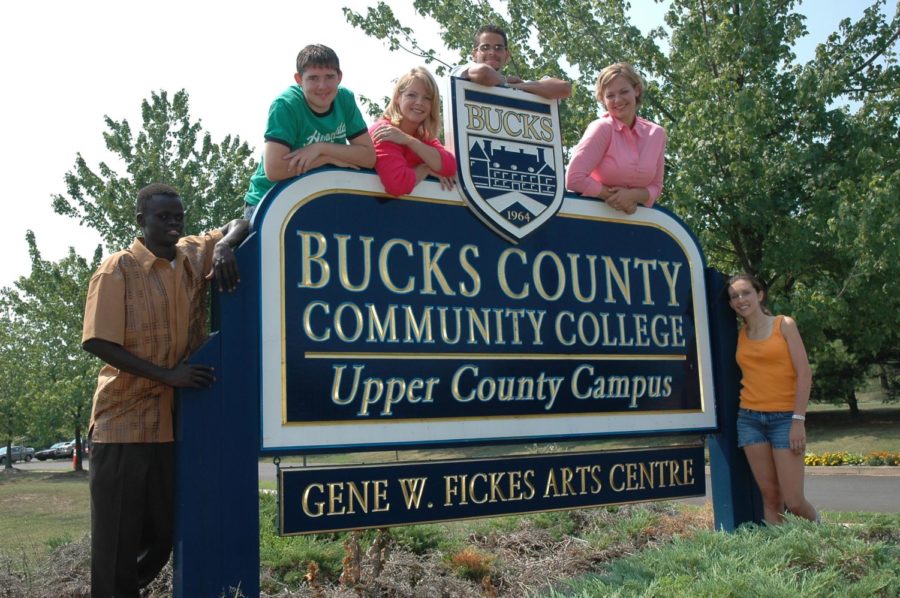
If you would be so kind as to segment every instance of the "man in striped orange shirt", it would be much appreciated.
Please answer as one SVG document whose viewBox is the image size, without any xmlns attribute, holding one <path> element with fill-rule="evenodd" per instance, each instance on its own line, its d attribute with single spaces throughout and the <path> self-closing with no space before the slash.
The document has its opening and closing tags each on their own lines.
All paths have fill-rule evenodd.
<svg viewBox="0 0 900 598">
<path fill-rule="evenodd" d="M 232 291 L 240 281 L 233 250 L 248 234 L 248 221 L 236 219 L 223 227 L 201 235 L 183 237 L 184 207 L 178 192 L 168 185 L 152 184 L 139 191 L 136 204 L 136 220 L 143 233 L 129 248 L 106 258 L 91 279 L 85 308 L 82 347 L 106 363 L 100 371 L 88 433 L 91 439 L 90 478 L 92 522 L 92 597 L 139 596 L 139 589 L 150 583 L 169 560 L 174 532 L 174 389 L 179 387 L 204 388 L 215 382 L 212 366 L 185 363 L 186 358 L 205 340 L 208 281 L 215 277 L 220 290 Z"/>
</svg>

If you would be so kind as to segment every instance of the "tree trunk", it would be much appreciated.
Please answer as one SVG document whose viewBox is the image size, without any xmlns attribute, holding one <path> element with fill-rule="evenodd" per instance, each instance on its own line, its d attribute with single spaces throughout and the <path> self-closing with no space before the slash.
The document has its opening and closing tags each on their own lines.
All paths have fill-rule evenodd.
<svg viewBox="0 0 900 598">
<path fill-rule="evenodd" d="M 73 470 L 77 472 L 84 471 L 83 464 L 83 445 L 80 426 L 76 426 L 75 433 L 75 437 L 76 441 L 74 451 Z"/>
<path fill-rule="evenodd" d="M 846 397 L 846 401 L 850 409 L 850 414 L 855 417 L 860 415 L 860 411 L 856 394 L 855 390 L 851 390 Z"/>
</svg>

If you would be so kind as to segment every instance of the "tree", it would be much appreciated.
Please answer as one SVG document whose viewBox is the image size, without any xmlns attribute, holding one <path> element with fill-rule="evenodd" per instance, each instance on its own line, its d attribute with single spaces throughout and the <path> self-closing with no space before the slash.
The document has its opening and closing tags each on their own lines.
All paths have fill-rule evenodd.
<svg viewBox="0 0 900 598">
<path fill-rule="evenodd" d="M 142 129 L 135 137 L 127 120 L 116 121 L 108 116 L 104 118 L 108 131 L 103 133 L 107 149 L 125 165 L 126 173 L 121 175 L 105 162 L 100 162 L 97 171 L 91 169 L 82 155 L 77 154 L 74 169 L 65 175 L 68 195 L 56 195 L 53 199 L 54 210 L 98 231 L 108 251 L 115 251 L 130 245 L 135 233 L 134 203 L 139 189 L 155 181 L 171 184 L 181 193 L 186 209 L 186 233 L 193 234 L 214 228 L 240 215 L 250 176 L 256 167 L 250 147 L 238 137 L 226 136 L 221 143 L 213 143 L 210 133 L 203 131 L 200 122 L 191 120 L 188 94 L 182 89 L 170 99 L 166 91 L 155 92 L 141 104 Z"/>
<path fill-rule="evenodd" d="M 897 42 L 900 37 L 900 23 L 896 12 L 889 26 L 884 25 L 879 3 L 874 4 L 857 23 L 842 22 L 839 30 L 818 48 L 816 57 L 799 79 L 805 89 L 821 89 L 828 98 L 845 97 L 859 106 L 853 113 L 847 108 L 830 109 L 827 114 L 827 135 L 816 141 L 814 148 L 826 156 L 808 176 L 813 208 L 809 214 L 809 228 L 818 232 L 819 259 L 813 272 L 794 293 L 794 304 L 801 308 L 813 306 L 808 316 L 819 324 L 822 364 L 834 363 L 828 374 L 858 380 L 865 375 L 881 374 L 886 397 L 893 397 L 900 357 L 900 303 L 896 290 L 900 267 L 900 251 L 894 231 L 900 226 L 900 210 L 896 204 L 900 193 L 900 148 L 898 144 L 900 105 L 896 89 L 900 88 L 900 73 L 896 61 Z M 821 392 L 832 392 L 856 409 L 855 389 L 836 379 L 834 387 L 821 388 Z"/>
<path fill-rule="evenodd" d="M 19 321 L 5 302 L 0 302 L 0 443 L 6 447 L 7 455 L 11 455 L 11 447 L 15 440 L 25 435 L 28 427 L 27 408 L 27 395 L 22 366 L 22 355 L 17 341 L 22 337 Z M 4 467 L 8 469 L 12 467 L 11 459 L 6 459 Z"/>
<path fill-rule="evenodd" d="M 95 252 L 92 262 L 88 262 L 70 249 L 68 255 L 58 262 L 42 260 L 33 232 L 29 231 L 27 237 L 32 265 L 31 274 L 27 277 L 20 277 L 13 289 L 5 289 L 5 300 L 18 318 L 19 335 L 15 342 L 17 352 L 24 357 L 17 364 L 32 402 L 33 421 L 59 422 L 72 432 L 76 441 L 76 469 L 81 470 L 82 433 L 86 429 L 99 363 L 94 357 L 81 349 L 82 318 L 88 283 L 101 258 L 100 246 Z"/>
<path fill-rule="evenodd" d="M 757 3 L 751 12 L 735 4 L 708 8 L 700 22 L 715 41 L 721 38 L 712 29 L 743 37 L 738 58 L 731 60 L 712 50 L 718 46 L 688 32 L 673 37 L 673 59 L 669 66 L 689 83 L 687 101 L 672 134 L 672 152 L 679 156 L 672 194 L 686 220 L 700 235 L 714 263 L 724 269 L 750 271 L 766 281 L 778 310 L 795 314 L 810 348 L 816 373 L 816 399 L 846 402 L 856 412 L 856 391 L 874 364 L 897 363 L 899 303 L 895 293 L 885 292 L 900 274 L 893 232 L 900 216 L 895 198 L 900 195 L 897 98 L 900 76 L 893 47 L 900 33 L 897 14 L 887 23 L 877 1 L 856 24 L 845 20 L 808 64 L 796 65 L 790 49 L 803 29 L 801 19 L 786 5 Z M 704 64 L 723 75 L 710 79 L 698 64 Z M 704 95 L 715 99 L 704 106 Z M 697 22 L 687 16 L 684 26 Z M 859 104 L 853 112 L 847 102 Z M 702 137 L 691 132 L 704 130 Z"/>
<path fill-rule="evenodd" d="M 510 68 L 526 79 L 567 72 L 576 83 L 573 97 L 561 103 L 565 145 L 572 146 L 598 109 L 591 93 L 596 75 L 604 65 L 623 60 L 633 63 L 648 82 L 642 113 L 666 126 L 669 136 L 666 185 L 661 204 L 677 212 L 697 235 L 711 265 L 725 272 L 748 271 L 768 285 L 776 309 L 796 314 L 819 376 L 819 397 L 850 401 L 869 367 L 898 367 L 898 293 L 888 291 L 900 275 L 894 231 L 898 225 L 900 107 L 897 99 L 900 77 L 895 48 L 900 34 L 898 8 L 886 19 L 884 0 L 876 0 L 856 23 L 845 20 L 807 64 L 798 64 L 792 49 L 806 30 L 793 0 L 671 0 L 662 26 L 644 35 L 632 24 L 622 0 L 509 0 L 505 2 L 414 0 L 416 11 L 439 22 L 445 46 L 460 53 L 448 62 L 467 61 L 473 31 L 479 23 L 494 22 L 508 29 L 511 48 L 519 58 Z M 383 1 L 364 15 L 345 9 L 348 20 L 368 34 L 384 38 L 391 49 L 403 49 L 421 55 L 426 62 L 437 60 L 438 52 L 422 48 Z M 837 370 L 855 372 L 851 379 Z"/>
</svg>

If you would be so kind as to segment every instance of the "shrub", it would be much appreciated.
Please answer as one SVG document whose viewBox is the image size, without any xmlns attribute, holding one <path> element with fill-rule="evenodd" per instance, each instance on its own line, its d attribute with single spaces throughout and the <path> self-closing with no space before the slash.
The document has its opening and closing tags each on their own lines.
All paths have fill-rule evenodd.
<svg viewBox="0 0 900 598">
<path fill-rule="evenodd" d="M 73 542 L 71 535 L 67 533 L 65 533 L 60 536 L 54 536 L 46 540 L 46 544 L 51 552 L 65 545 L 69 544 Z"/>
<path fill-rule="evenodd" d="M 871 465 L 882 466 L 880 465 L 895 466 L 900 465 L 900 454 L 896 453 L 892 453 L 885 451 L 880 451 L 869 453 L 865 456 L 865 462 L 867 465 Z"/>
<path fill-rule="evenodd" d="M 804 463 L 809 466 L 828 466 L 851 465 L 886 465 L 895 466 L 900 465 L 900 453 L 893 453 L 885 451 L 873 452 L 863 455 L 845 452 L 823 453 L 819 454 L 807 453 L 804 458 Z"/>
<path fill-rule="evenodd" d="M 416 525 L 392 528 L 391 533 L 395 542 L 401 547 L 417 555 L 423 555 L 430 551 L 446 549 L 451 543 L 447 536 L 446 527 L 439 525 Z"/>
<path fill-rule="evenodd" d="M 462 550 L 450 556 L 449 561 L 452 566 L 462 578 L 472 581 L 479 582 L 490 575 L 494 558 L 492 555 L 483 553 L 471 547 L 467 547 Z"/>
</svg>

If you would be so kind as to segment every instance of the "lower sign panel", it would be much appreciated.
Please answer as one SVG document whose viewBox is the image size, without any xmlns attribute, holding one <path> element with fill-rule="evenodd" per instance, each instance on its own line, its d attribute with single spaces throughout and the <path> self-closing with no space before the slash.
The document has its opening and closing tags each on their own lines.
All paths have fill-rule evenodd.
<svg viewBox="0 0 900 598">
<path fill-rule="evenodd" d="M 338 467 L 316 467 L 280 469 L 278 482 L 279 502 L 279 530 L 282 535 L 304 534 L 498 516 L 705 495 L 704 446 L 696 445 L 651 449 L 511 457 L 491 459 L 437 461 Z"/>
</svg>

